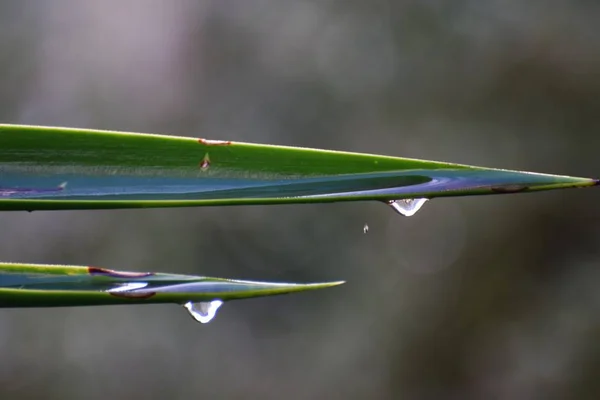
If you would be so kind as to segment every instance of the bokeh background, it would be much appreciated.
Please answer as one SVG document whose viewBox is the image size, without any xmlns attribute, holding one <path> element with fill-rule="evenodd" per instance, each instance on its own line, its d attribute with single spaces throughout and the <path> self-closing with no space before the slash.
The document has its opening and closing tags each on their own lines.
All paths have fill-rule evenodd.
<svg viewBox="0 0 600 400">
<path fill-rule="evenodd" d="M 402 218 L 381 204 L 359 203 L 319 205 L 118 211 L 6 213 L 0 215 L 0 258 L 4 261 L 93 265 L 125 270 L 176 272 L 238 278 L 304 282 L 346 279 L 348 284 L 328 291 L 227 303 L 210 325 L 195 324 L 182 308 L 166 305 L 60 309 L 0 310 L 0 399 L 186 399 L 190 398 L 241 399 L 599 399 L 600 395 L 600 190 L 588 189 L 517 195 L 434 200 L 413 218 Z M 0 1 L 0 122 L 135 131 L 365 152 L 597 178 L 600 174 L 600 3 L 596 1 L 403 0 L 399 1 L 258 0 L 168 1 L 139 0 L 67 1 Z"/>
</svg>

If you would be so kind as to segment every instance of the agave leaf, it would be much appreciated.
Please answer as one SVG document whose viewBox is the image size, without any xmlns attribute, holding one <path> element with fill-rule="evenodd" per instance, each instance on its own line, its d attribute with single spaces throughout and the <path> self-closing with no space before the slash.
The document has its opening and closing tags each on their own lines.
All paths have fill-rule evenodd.
<svg viewBox="0 0 600 400">
<path fill-rule="evenodd" d="M 387 201 L 405 199 L 524 192 L 598 185 L 599 181 L 592 179 L 504 170 L 437 162 L 366 154 L 144 134 L 14 125 L 0 125 L 0 210 L 95 209 L 260 204 L 305 203 L 366 200 Z"/>
<path fill-rule="evenodd" d="M 305 284 L 259 282 L 174 274 L 143 272 L 124 272 L 95 267 L 31 264 L 0 263 L 0 307 L 49 307 L 136 304 L 174 303 L 179 304 L 205 302 L 216 300 L 226 301 L 230 300 L 277 295 L 326 288 L 342 284 L 342 281 L 336 282 Z"/>
</svg>

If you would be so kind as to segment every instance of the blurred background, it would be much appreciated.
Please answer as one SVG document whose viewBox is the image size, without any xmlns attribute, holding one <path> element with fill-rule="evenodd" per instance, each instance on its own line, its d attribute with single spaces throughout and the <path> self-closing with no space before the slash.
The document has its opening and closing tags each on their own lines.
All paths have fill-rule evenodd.
<svg viewBox="0 0 600 400">
<path fill-rule="evenodd" d="M 175 272 L 245 279 L 306 282 L 346 279 L 347 285 L 323 291 L 227 303 L 212 323 L 200 326 L 176 305 L 16 310 L 0 309 L 0 399 L 185 399 L 192 398 L 255 399 L 593 399 L 600 398 L 600 191 L 591 189 L 516 195 L 433 200 L 413 218 L 402 218 L 384 205 L 375 203 L 118 211 L 6 213 L 0 214 L 0 259 L 4 261 L 95 265 L 122 270 Z M 594 1 L 404 0 L 400 1 L 254 0 L 175 1 L 109 0 L 91 2 L 2 0 L 0 4 L 0 122 L 121 130 L 366 152 L 504 168 L 591 177 L 600 176 L 600 2 Z"/>
</svg>

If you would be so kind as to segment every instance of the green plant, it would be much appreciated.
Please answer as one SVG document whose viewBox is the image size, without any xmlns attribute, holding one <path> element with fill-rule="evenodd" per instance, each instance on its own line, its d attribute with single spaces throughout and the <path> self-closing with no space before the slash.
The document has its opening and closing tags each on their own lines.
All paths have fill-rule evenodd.
<svg viewBox="0 0 600 400">
<path fill-rule="evenodd" d="M 284 204 L 374 200 L 386 203 L 402 215 L 411 216 L 429 199 L 441 197 L 515 193 L 599 185 L 599 180 L 542 174 L 375 155 L 156 135 L 30 126 L 0 125 L 0 210 L 53 210 Z M 191 303 L 203 303 L 201 315 L 216 311 L 222 300 L 286 293 L 333 286 L 342 282 L 305 285 L 260 283 L 166 274 L 135 274 L 80 267 L 0 264 L 0 306 L 9 307 L 33 306 L 58 306 L 168 302 L 183 304 L 194 314 Z"/>
<path fill-rule="evenodd" d="M 336 286 L 344 282 L 338 282 L 307 284 L 295 284 L 258 282 L 183 275 L 143 272 L 126 272 L 94 267 L 0 263 L 0 307 L 56 307 L 65 306 L 174 303 L 183 305 L 197 321 L 204 323 L 210 321 L 223 302 L 238 299 L 285 294 Z"/>
</svg>

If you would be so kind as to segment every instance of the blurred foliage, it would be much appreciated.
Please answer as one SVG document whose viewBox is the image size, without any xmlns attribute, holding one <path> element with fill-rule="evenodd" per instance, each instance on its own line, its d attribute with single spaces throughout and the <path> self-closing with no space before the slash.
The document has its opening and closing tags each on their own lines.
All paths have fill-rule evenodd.
<svg viewBox="0 0 600 400">
<path fill-rule="evenodd" d="M 600 231 L 597 190 L 433 201 L 417 216 L 403 220 L 380 204 L 356 204 L 129 211 L 1 213 L 0 258 L 5 261 L 108 265 L 127 270 L 159 270 L 170 264 L 173 272 L 270 280 L 308 281 L 344 278 L 349 282 L 338 290 L 238 303 L 208 327 L 189 323 L 187 316 L 166 306 L 0 311 L 0 398 L 51 398 L 236 398 L 368 398 L 444 399 L 485 398 L 520 399 L 597 398 L 600 357 L 597 335 L 600 325 Z M 20 2 L 0 1 L 0 117 L 2 122 L 163 133 L 366 152 L 580 176 L 598 176 L 599 32 L 600 3 L 592 1 L 385 1 L 357 2 L 272 0 L 71 2 L 64 0 Z"/>
</svg>

